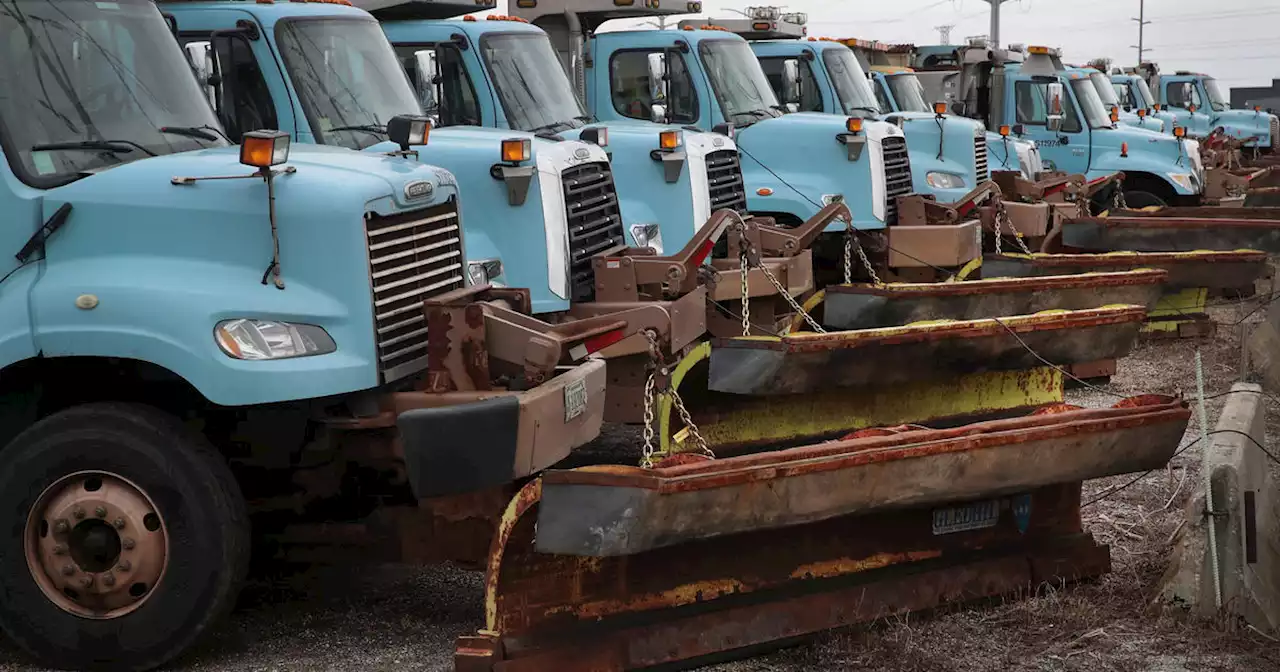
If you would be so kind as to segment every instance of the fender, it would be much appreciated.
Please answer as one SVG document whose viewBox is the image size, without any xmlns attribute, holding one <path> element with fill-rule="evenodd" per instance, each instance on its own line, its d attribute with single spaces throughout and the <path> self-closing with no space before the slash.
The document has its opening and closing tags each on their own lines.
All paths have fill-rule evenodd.
<svg viewBox="0 0 1280 672">
<path fill-rule="evenodd" d="M 1148 174 L 1164 182 L 1176 195 L 1191 196 L 1199 194 L 1202 188 L 1198 181 L 1193 183 L 1194 189 L 1189 189 L 1173 180 L 1169 175 L 1170 171 L 1182 174 L 1195 175 L 1190 158 L 1184 155 L 1181 165 L 1161 160 L 1157 157 L 1131 151 L 1128 157 L 1121 157 L 1118 151 L 1108 148 L 1096 155 L 1087 176 L 1090 180 L 1120 172 L 1128 174 Z"/>
</svg>

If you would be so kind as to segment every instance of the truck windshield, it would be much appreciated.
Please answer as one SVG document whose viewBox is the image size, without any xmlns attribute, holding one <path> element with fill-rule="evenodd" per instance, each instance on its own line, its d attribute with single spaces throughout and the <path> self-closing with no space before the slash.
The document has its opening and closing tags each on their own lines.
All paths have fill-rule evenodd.
<svg viewBox="0 0 1280 672">
<path fill-rule="evenodd" d="M 1151 108 L 1154 104 L 1154 97 L 1147 83 L 1144 79 L 1136 78 L 1133 83 L 1136 102 L 1139 106 L 1146 108 Z"/>
<path fill-rule="evenodd" d="M 361 149 L 386 140 L 385 123 L 398 114 L 422 114 L 421 106 L 413 90 L 379 24 L 373 20 L 340 18 L 292 20 L 278 24 L 277 38 L 284 62 L 317 143 Z"/>
<path fill-rule="evenodd" d="M 925 101 L 923 86 L 915 75 L 910 73 L 905 73 L 885 77 L 898 105 L 899 111 L 906 112 L 929 112 L 930 108 Z"/>
<path fill-rule="evenodd" d="M 1218 84 L 1216 79 L 1209 77 L 1204 77 L 1203 82 L 1206 90 L 1213 110 L 1221 112 L 1230 109 L 1230 103 L 1228 98 L 1224 96 Z"/>
<path fill-rule="evenodd" d="M 1121 106 L 1120 100 L 1109 78 L 1099 72 L 1093 72 L 1089 76 L 1094 85 L 1098 95 L 1104 106 L 1108 108 Z"/>
<path fill-rule="evenodd" d="M 73 180 L 87 171 L 109 167 L 141 158 L 227 144 L 219 138 L 220 129 L 164 19 L 151 0 L 116 0 L 112 2 L 49 0 L 6 0 L 0 4 L 0 124 L 8 157 L 16 172 L 47 186 Z"/>
<path fill-rule="evenodd" d="M 853 115 L 856 111 L 874 115 L 880 111 L 880 106 L 864 71 L 852 51 L 846 48 L 832 48 L 823 51 L 823 59 L 842 107 L 845 114 Z"/>
<path fill-rule="evenodd" d="M 546 129 L 556 131 L 581 126 L 586 119 L 585 112 L 546 35 L 538 33 L 522 34 L 493 34 L 485 36 L 481 43 L 481 52 L 510 126 L 515 130 L 532 131 Z"/>
<path fill-rule="evenodd" d="M 699 47 L 706 72 L 726 120 L 742 127 L 765 118 L 781 116 L 780 106 L 775 94 L 754 53 L 744 40 L 703 40 Z"/>
<path fill-rule="evenodd" d="M 1095 87 L 1091 81 L 1076 79 L 1071 81 L 1071 85 L 1083 114 L 1091 128 L 1111 128 L 1112 124 L 1109 114 L 1102 102 Z"/>
</svg>

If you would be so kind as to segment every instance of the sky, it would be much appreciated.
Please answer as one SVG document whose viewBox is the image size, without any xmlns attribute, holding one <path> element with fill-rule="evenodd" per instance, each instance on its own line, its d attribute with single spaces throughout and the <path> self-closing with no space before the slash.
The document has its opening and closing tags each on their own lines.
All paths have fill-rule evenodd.
<svg viewBox="0 0 1280 672">
<path fill-rule="evenodd" d="M 1280 78 L 1280 39 L 1275 36 L 1280 23 L 1280 0 L 1145 0 L 1145 35 L 1146 59 L 1157 61 L 1162 71 L 1197 70 L 1216 76 L 1226 87 L 1269 86 L 1273 77 Z M 1138 15 L 1140 0 L 1006 0 L 1001 8 L 1001 42 L 1061 47 L 1065 62 L 1080 63 L 1103 56 L 1112 58 L 1115 65 L 1133 65 L 1137 63 Z M 952 24 L 951 44 L 962 43 L 967 36 L 988 34 L 991 6 L 982 0 L 785 0 L 784 11 L 809 13 L 809 35 L 874 39 L 892 43 L 941 44 L 936 26 Z M 704 0 L 704 15 L 712 18 L 734 16 L 727 8 L 744 10 L 748 4 L 768 4 L 764 2 L 726 2 L 722 0 Z M 621 27 L 622 21 L 608 23 L 605 29 Z"/>
</svg>

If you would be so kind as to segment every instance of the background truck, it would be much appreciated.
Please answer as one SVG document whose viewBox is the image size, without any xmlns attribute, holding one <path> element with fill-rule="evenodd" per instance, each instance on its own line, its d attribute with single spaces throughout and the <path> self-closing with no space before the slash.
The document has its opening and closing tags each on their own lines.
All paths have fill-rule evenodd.
<svg viewBox="0 0 1280 672">
<path fill-rule="evenodd" d="M 785 226 L 805 221 L 829 202 L 845 201 L 853 213 L 852 227 L 861 232 L 880 232 L 879 239 L 859 233 L 859 245 L 871 245 L 872 263 L 926 270 L 962 265 L 972 257 L 976 231 L 968 224 L 892 229 L 897 222 L 897 197 L 912 192 L 911 168 L 904 133 L 894 125 L 872 120 L 807 113 L 789 114 L 776 97 L 750 46 L 740 37 L 724 30 L 599 32 L 599 26 L 610 19 L 697 12 L 686 6 L 660 6 L 650 3 L 621 6 L 606 0 L 545 0 L 531 7 L 517 6 L 511 11 L 547 31 L 570 76 L 584 78 L 587 109 L 603 121 L 638 118 L 672 122 L 733 135 L 741 154 L 749 209 L 752 214 L 772 217 Z M 837 263 L 818 265 L 819 273 L 838 264 L 844 248 L 843 235 L 820 238 L 814 255 Z M 827 229 L 834 234 L 845 230 L 838 222 Z"/>
<path fill-rule="evenodd" d="M 1175 115 L 1180 125 L 1187 126 L 1198 137 L 1207 135 L 1220 128 L 1231 138 L 1245 142 L 1246 147 L 1269 150 L 1280 147 L 1280 118 L 1259 109 L 1247 110 L 1231 109 L 1229 98 L 1212 75 L 1187 71 L 1178 71 L 1172 74 L 1161 74 L 1157 63 L 1146 62 L 1129 71 L 1146 80 L 1157 101 L 1163 104 L 1164 108 Z"/>
<path fill-rule="evenodd" d="M 487 8 L 471 2 L 362 2 L 354 4 L 372 8 L 425 107 L 440 127 L 477 126 L 526 132 L 567 139 L 606 138 L 627 240 L 637 247 L 651 246 L 658 252 L 679 250 L 702 228 L 715 210 L 728 207 L 746 213 L 746 198 L 739 159 L 733 139 L 677 126 L 630 119 L 600 123 L 587 113 L 542 30 L 510 17 L 492 15 L 479 22 L 469 15 L 462 21 L 442 20 Z"/>
<path fill-rule="evenodd" d="M 1056 51 L 1045 47 L 1028 47 L 1029 54 L 979 45 L 952 47 L 950 57 L 935 48 L 921 48 L 914 59 L 918 75 L 928 93 L 950 103 L 954 112 L 982 120 L 990 127 L 1009 125 L 1016 136 L 1036 143 L 1047 169 L 1085 175 L 1089 180 L 1123 171 L 1126 202 L 1135 207 L 1164 203 L 1199 203 L 1203 192 L 1203 168 L 1195 142 L 1142 129 L 1114 125 L 1091 80 L 1067 74 Z"/>
<path fill-rule="evenodd" d="M 86 3 L 16 0 L 0 7 L 0 90 L 0 217 L 7 254 L 0 283 L 3 422 L 0 434 L 0 629 L 45 664 L 61 668 L 150 669 L 181 653 L 231 609 L 250 557 L 248 501 L 296 519 L 357 520 L 375 510 L 422 515 L 415 491 L 433 478 L 457 489 L 510 482 L 597 435 L 603 413 L 604 362 L 570 354 L 583 338 L 616 332 L 616 324 L 574 335 L 527 319 L 528 293 L 467 286 L 457 184 L 448 171 L 400 158 L 333 148 L 292 147 L 284 132 L 243 127 L 239 149 L 230 147 L 159 9 L 149 0 Z M 402 269 L 405 256 L 427 261 L 430 282 Z M 465 348 L 471 375 L 450 380 Z M 469 455 L 484 458 L 485 472 L 460 468 Z M 541 361 L 526 361 L 528 349 L 542 349 Z"/>
<path fill-rule="evenodd" d="M 1116 96 L 1122 110 L 1136 114 L 1144 111 L 1147 117 L 1160 120 L 1164 125 L 1163 132 L 1172 133 L 1178 117 L 1167 110 L 1161 109 L 1161 105 L 1156 101 L 1145 79 L 1133 74 L 1124 73 L 1120 68 L 1113 68 L 1110 78 Z M 1187 137 L 1198 137 L 1191 128 L 1187 127 Z"/>
<path fill-rule="evenodd" d="M 989 177 L 987 139 L 979 124 L 967 119 L 953 117 L 941 118 L 928 111 L 921 114 L 909 112 L 882 118 L 882 111 L 863 70 L 852 52 L 842 44 L 829 39 L 801 41 L 805 32 L 801 16 L 782 14 L 776 7 L 753 7 L 749 18 L 680 21 L 679 26 L 695 28 L 708 23 L 725 28 L 748 40 L 779 100 L 792 111 L 832 114 L 898 123 L 904 132 L 910 154 L 913 192 L 932 195 L 942 202 L 956 202 Z"/>
<path fill-rule="evenodd" d="M 852 50 L 869 78 L 879 105 L 884 114 L 898 113 L 937 114 L 933 104 L 940 101 L 926 101 L 923 87 L 910 64 L 914 47 L 910 45 L 887 45 L 881 42 L 854 38 L 838 40 Z M 985 136 L 987 141 L 989 170 L 993 172 L 1004 171 L 1021 172 L 1025 179 L 1034 180 L 1043 167 L 1034 143 L 999 134 L 997 130 L 985 128 Z M 954 117 L 948 108 L 944 118 Z"/>
<path fill-rule="evenodd" d="M 1172 124 L 1167 127 L 1163 120 L 1149 116 L 1145 110 L 1137 111 L 1126 109 L 1126 105 L 1121 101 L 1110 78 L 1101 71 L 1091 67 L 1077 68 L 1073 67 L 1066 70 L 1067 74 L 1073 76 L 1087 77 L 1093 84 L 1100 99 L 1115 123 L 1142 128 L 1159 133 L 1173 134 Z"/>
</svg>

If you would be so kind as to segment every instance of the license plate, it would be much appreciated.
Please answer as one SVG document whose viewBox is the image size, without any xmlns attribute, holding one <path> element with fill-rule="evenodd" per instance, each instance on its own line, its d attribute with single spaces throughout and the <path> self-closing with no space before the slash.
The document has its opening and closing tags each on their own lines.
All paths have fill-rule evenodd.
<svg viewBox="0 0 1280 672">
<path fill-rule="evenodd" d="M 587 392 L 584 380 L 575 380 L 568 383 L 564 389 L 565 422 L 567 423 L 580 415 L 586 410 L 587 404 Z"/>
<path fill-rule="evenodd" d="M 953 507 L 934 509 L 932 516 L 932 530 L 934 535 L 940 535 L 993 527 L 998 523 L 1000 512 L 999 500 L 992 500 Z"/>
</svg>

